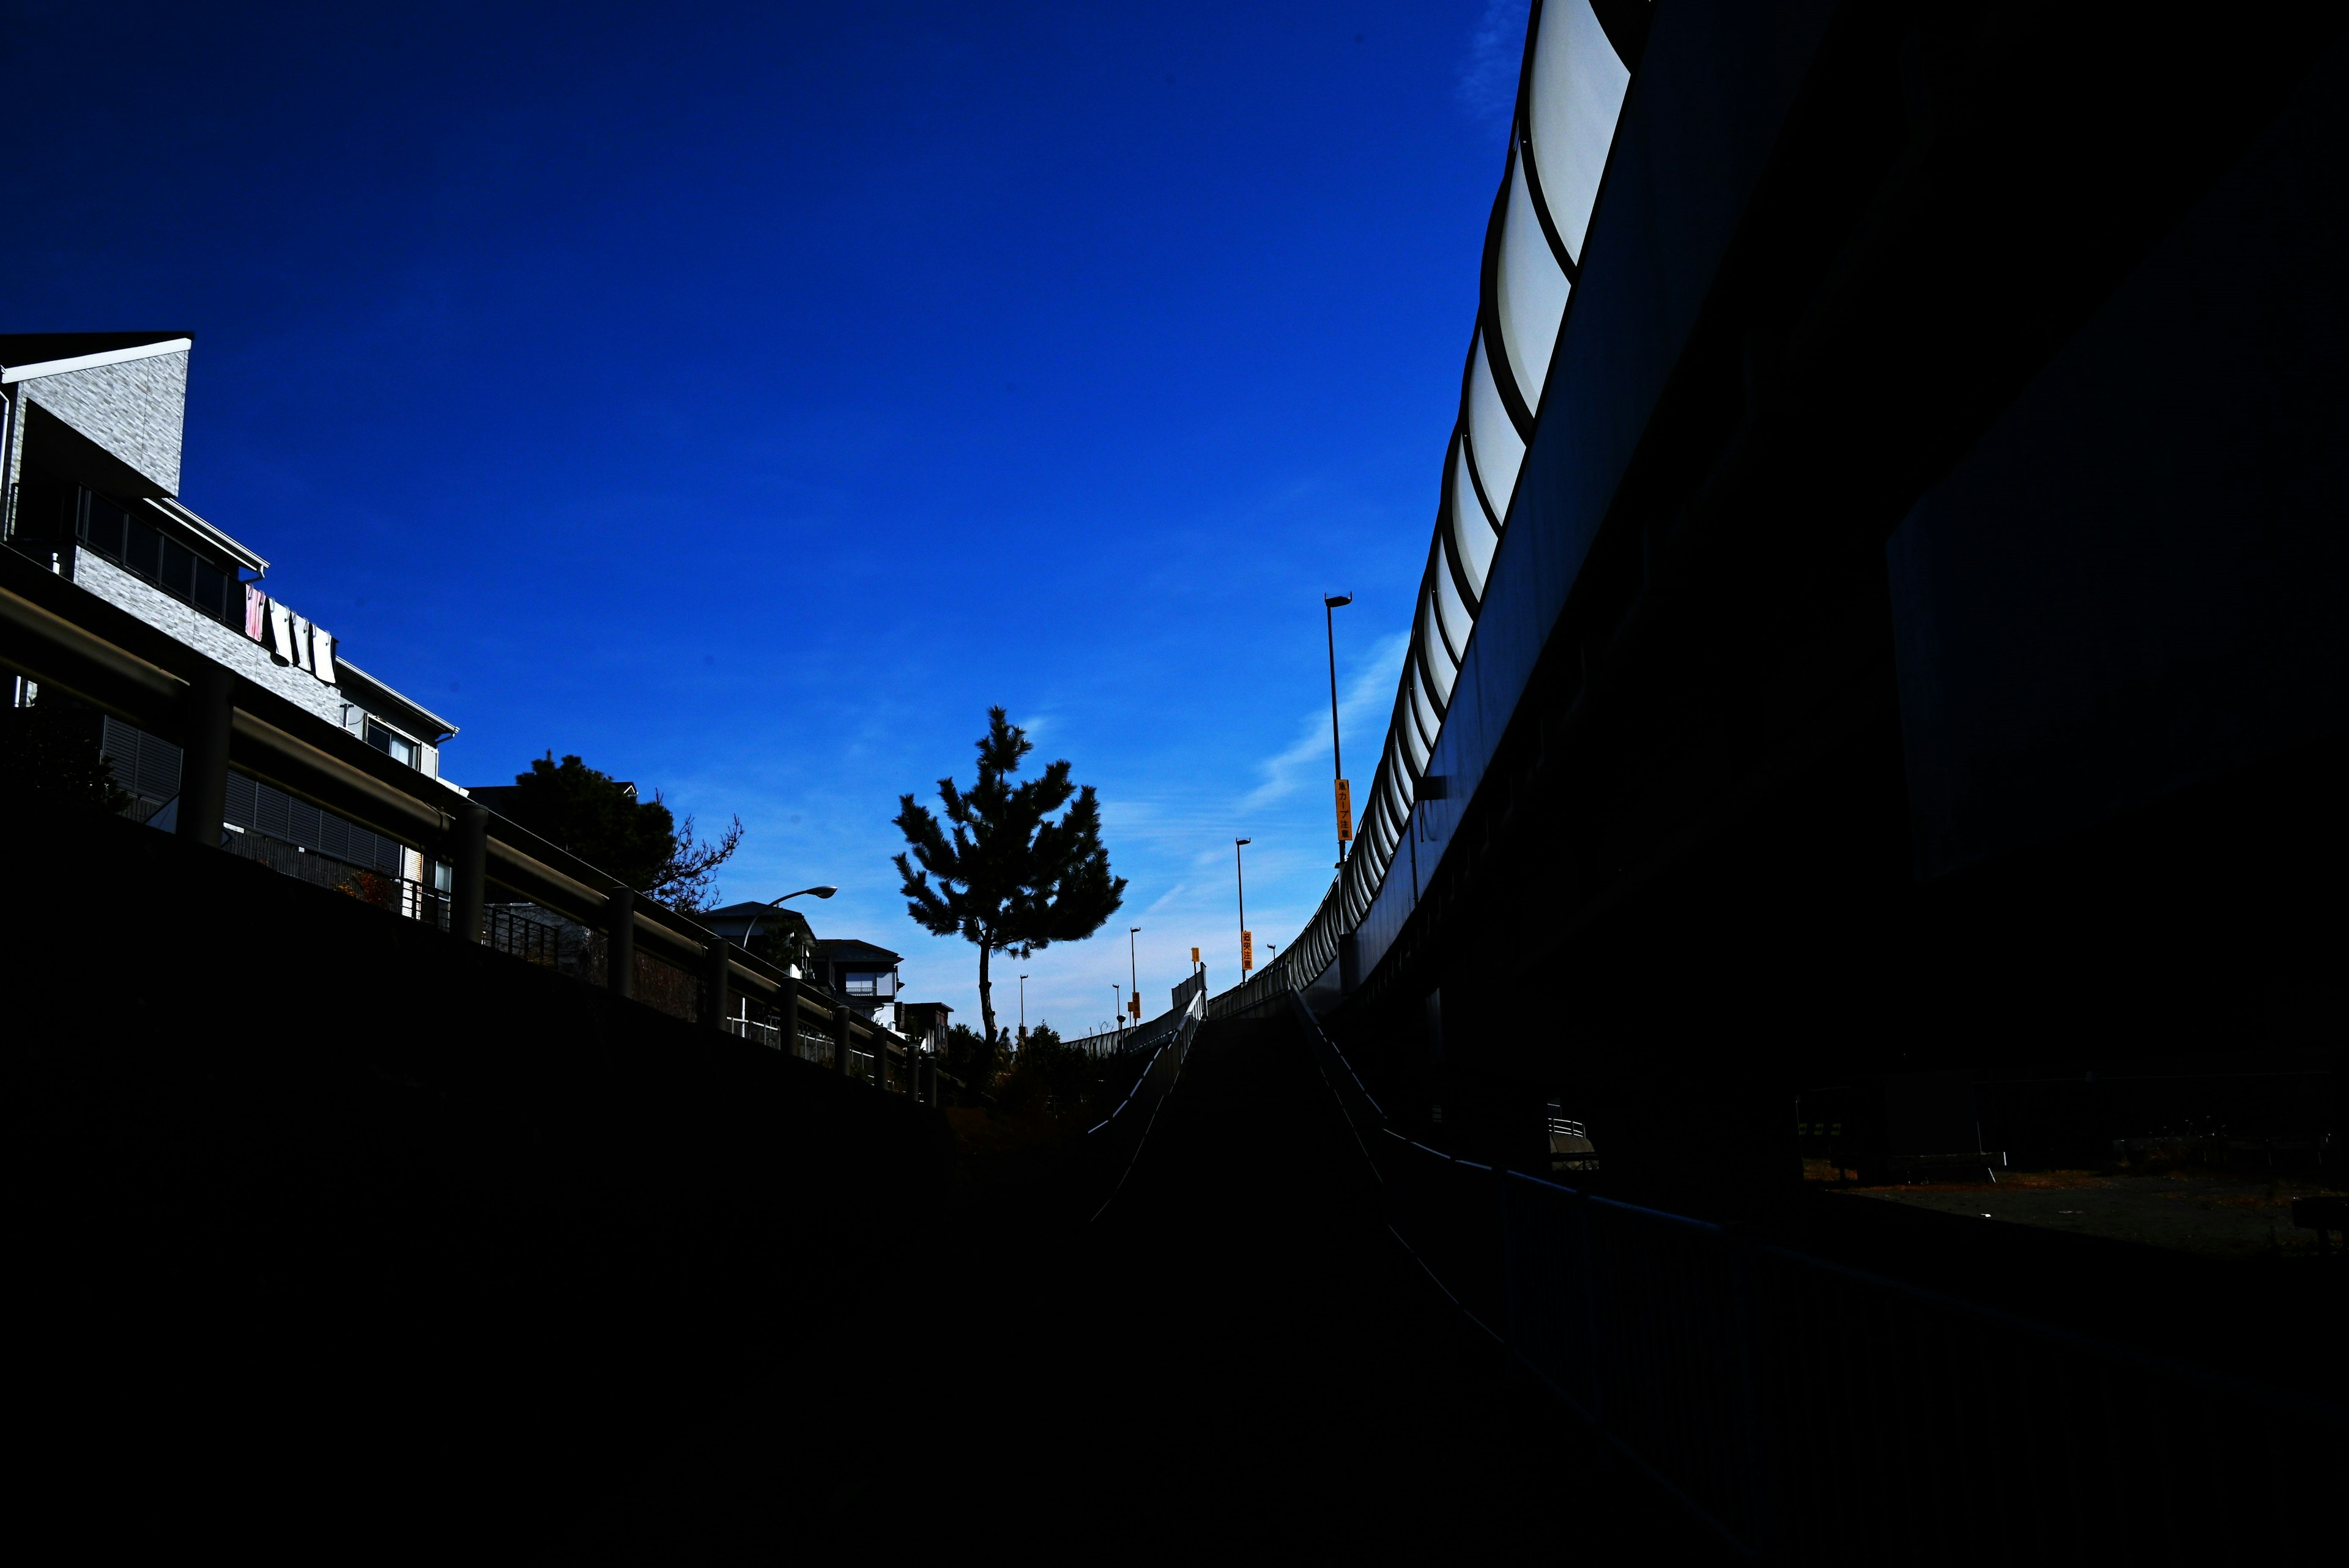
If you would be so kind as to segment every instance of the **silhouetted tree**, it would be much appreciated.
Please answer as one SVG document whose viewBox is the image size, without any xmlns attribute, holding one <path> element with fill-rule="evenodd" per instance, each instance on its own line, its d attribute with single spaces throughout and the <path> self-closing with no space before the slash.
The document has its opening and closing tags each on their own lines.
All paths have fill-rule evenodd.
<svg viewBox="0 0 2349 1568">
<path fill-rule="evenodd" d="M 504 815 L 603 870 L 636 890 L 683 912 L 698 911 L 715 903 L 714 872 L 738 850 L 744 831 L 738 817 L 716 843 L 696 841 L 692 816 L 678 824 L 657 789 L 651 801 L 638 800 L 633 789 L 569 754 L 557 762 L 551 750 L 515 779 L 515 790 L 503 803 Z"/>
<path fill-rule="evenodd" d="M 948 1029 L 947 1071 L 963 1083 L 963 1104 L 973 1106 L 980 1105 L 984 1097 L 991 1094 L 998 1068 L 997 1047 L 978 1031 L 964 1024 L 952 1024 Z"/>
<path fill-rule="evenodd" d="M 966 792 L 948 777 L 937 783 L 950 836 L 910 792 L 895 820 L 912 850 L 894 856 L 912 917 L 936 935 L 959 935 L 979 948 L 978 994 L 989 1064 L 1000 1037 L 991 1003 L 989 959 L 996 951 L 1028 954 L 1054 942 L 1079 941 L 1098 930 L 1121 905 L 1126 881 L 1111 877 L 1094 789 L 1072 785 L 1067 760 L 1053 761 L 1036 778 L 1015 783 L 1011 779 L 1033 747 L 1000 706 L 989 708 L 989 732 L 978 741 L 978 781 Z"/>
<path fill-rule="evenodd" d="M 134 798 L 119 787 L 100 749 L 101 715 L 78 704 L 44 694 L 29 707 L 0 708 L 0 804 L 17 819 L 20 829 L 39 819 L 25 815 L 62 808 L 121 812 Z"/>
</svg>

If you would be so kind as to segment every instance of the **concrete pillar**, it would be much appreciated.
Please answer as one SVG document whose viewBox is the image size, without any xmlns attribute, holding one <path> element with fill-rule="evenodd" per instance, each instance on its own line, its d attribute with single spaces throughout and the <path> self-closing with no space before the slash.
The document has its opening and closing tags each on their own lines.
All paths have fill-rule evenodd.
<svg viewBox="0 0 2349 1568">
<path fill-rule="evenodd" d="M 606 905 L 607 965 L 607 992 L 619 998 L 632 998 L 636 894 L 633 890 L 620 889 L 609 893 Z"/>
<path fill-rule="evenodd" d="M 457 810 L 455 827 L 454 884 L 451 902 L 451 932 L 464 942 L 481 943 L 486 885 L 486 850 L 489 814 L 486 807 L 468 800 Z"/>
<path fill-rule="evenodd" d="M 851 1039 L 851 1021 L 854 1016 L 844 1005 L 835 1001 L 833 1005 L 833 1036 L 835 1050 L 835 1071 L 844 1078 L 849 1073 Z"/>
<path fill-rule="evenodd" d="M 705 1026 L 713 1030 L 722 1030 L 730 1005 L 730 989 L 729 955 L 731 944 L 720 936 L 707 944 L 704 954 L 705 971 Z"/>
<path fill-rule="evenodd" d="M 210 848 L 219 848 L 222 838 L 233 714 L 233 676 L 225 668 L 208 665 L 191 682 L 182 699 L 183 763 L 176 826 L 177 835 Z"/>
</svg>

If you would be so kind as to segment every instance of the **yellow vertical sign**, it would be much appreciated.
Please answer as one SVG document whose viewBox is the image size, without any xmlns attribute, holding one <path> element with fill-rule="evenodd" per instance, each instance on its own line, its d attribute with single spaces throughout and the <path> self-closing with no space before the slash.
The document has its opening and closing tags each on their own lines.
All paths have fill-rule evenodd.
<svg viewBox="0 0 2349 1568">
<path fill-rule="evenodd" d="M 1350 806 L 1350 781 L 1341 778 L 1335 780 L 1335 798 L 1338 835 L 1340 841 L 1350 841 L 1353 836 L 1353 817 Z"/>
<path fill-rule="evenodd" d="M 1252 969 L 1253 965 L 1252 946 L 1252 934 L 1245 929 L 1241 933 L 1241 963 L 1244 973 Z"/>
</svg>

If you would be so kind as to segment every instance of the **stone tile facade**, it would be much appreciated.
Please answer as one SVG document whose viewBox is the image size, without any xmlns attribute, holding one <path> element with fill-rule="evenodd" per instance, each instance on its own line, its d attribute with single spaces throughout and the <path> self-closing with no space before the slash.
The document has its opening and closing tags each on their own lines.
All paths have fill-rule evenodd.
<svg viewBox="0 0 2349 1568">
<path fill-rule="evenodd" d="M 190 352 L 181 351 L 33 378 L 22 383 L 25 398 L 50 412 L 150 480 L 162 495 L 179 494 Z"/>
<path fill-rule="evenodd" d="M 262 645 L 219 623 L 88 550 L 75 548 L 71 578 L 78 584 L 253 681 L 353 734 L 364 733 L 364 711 L 334 687 L 272 655 Z"/>
</svg>

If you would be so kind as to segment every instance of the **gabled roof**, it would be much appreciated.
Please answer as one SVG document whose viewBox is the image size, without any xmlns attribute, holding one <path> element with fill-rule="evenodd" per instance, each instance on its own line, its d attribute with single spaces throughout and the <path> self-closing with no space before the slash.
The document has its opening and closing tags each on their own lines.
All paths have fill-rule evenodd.
<svg viewBox="0 0 2349 1568">
<path fill-rule="evenodd" d="M 820 939 L 813 944 L 813 956 L 821 961 L 844 965 L 870 964 L 893 966 L 901 961 L 901 955 L 879 946 L 855 939 Z"/>
<path fill-rule="evenodd" d="M 704 912 L 698 918 L 701 923 L 719 934 L 730 937 L 747 934 L 754 926 L 789 931 L 795 929 L 803 934 L 812 945 L 819 946 L 804 916 L 797 911 L 761 903 L 747 901 Z"/>
</svg>

